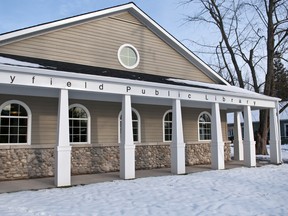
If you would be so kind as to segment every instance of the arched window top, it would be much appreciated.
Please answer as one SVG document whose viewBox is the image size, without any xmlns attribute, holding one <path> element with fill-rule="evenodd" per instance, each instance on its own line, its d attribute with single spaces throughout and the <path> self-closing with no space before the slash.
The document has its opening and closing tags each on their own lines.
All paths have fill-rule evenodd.
<svg viewBox="0 0 288 216">
<path fill-rule="evenodd" d="M 211 115 L 207 112 L 202 112 L 199 116 L 199 122 L 206 123 L 211 123 Z"/>
<path fill-rule="evenodd" d="M 164 121 L 172 121 L 172 110 L 169 110 L 165 112 L 164 117 Z"/>
<path fill-rule="evenodd" d="M 16 100 L 10 100 L 8 101 L 7 101 L 0 106 L 1 114 L 1 116 L 31 116 L 31 111 L 29 107 L 24 103 L 20 101 Z"/>
<path fill-rule="evenodd" d="M 136 109 L 132 108 L 132 118 L 133 136 L 133 141 L 136 143 L 140 143 L 141 141 L 141 127 L 140 129 L 141 124 L 141 120 L 139 112 Z M 121 140 L 121 129 L 122 113 L 122 109 L 119 113 L 118 118 L 118 141 L 120 144 Z"/>
<path fill-rule="evenodd" d="M 163 117 L 163 121 L 172 121 L 172 110 L 168 110 L 164 113 Z"/>
<path fill-rule="evenodd" d="M 0 107 L 0 143 L 11 144 L 31 144 L 31 118 L 32 116 L 30 108 L 24 103 L 20 101 L 16 100 L 10 100 L 3 103 Z"/>
<path fill-rule="evenodd" d="M 90 114 L 87 108 L 84 106 L 80 104 L 73 104 L 69 106 L 69 118 L 90 118 Z"/>
<path fill-rule="evenodd" d="M 132 108 L 132 120 L 139 120 L 140 119 L 140 115 L 138 111 L 134 108 Z M 122 111 L 120 111 L 118 117 L 118 119 L 122 120 Z"/>
<path fill-rule="evenodd" d="M 69 106 L 69 126 L 70 142 L 72 143 L 87 144 L 91 143 L 91 138 L 90 134 L 91 129 L 90 124 L 91 120 L 90 119 L 90 114 L 87 108 L 84 106 L 80 104 L 73 104 Z"/>
</svg>

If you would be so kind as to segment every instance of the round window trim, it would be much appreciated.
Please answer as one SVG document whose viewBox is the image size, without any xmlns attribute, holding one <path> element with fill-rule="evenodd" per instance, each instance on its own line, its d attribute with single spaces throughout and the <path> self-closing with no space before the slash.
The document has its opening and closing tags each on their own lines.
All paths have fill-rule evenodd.
<svg viewBox="0 0 288 216">
<path fill-rule="evenodd" d="M 118 50 L 118 60 L 120 64 L 124 67 L 128 69 L 133 69 L 137 67 L 140 61 L 140 57 L 139 53 L 135 47 L 133 45 L 129 44 L 123 44 L 123 46 L 122 44 Z M 136 62 L 132 65 L 128 65 L 123 62 L 121 58 L 121 53 L 124 48 L 130 48 L 136 55 Z"/>
</svg>

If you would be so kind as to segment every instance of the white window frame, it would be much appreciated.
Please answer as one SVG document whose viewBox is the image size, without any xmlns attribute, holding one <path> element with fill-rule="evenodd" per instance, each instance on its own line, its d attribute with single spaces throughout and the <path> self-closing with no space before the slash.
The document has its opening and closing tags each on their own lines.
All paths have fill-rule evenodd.
<svg viewBox="0 0 288 216">
<path fill-rule="evenodd" d="M 162 118 L 162 131 L 163 129 L 162 133 L 163 137 L 163 142 L 172 142 L 172 138 L 171 140 L 166 140 L 165 137 L 165 121 L 166 123 L 165 119 L 166 115 L 171 112 L 173 116 L 173 114 L 172 109 L 168 110 L 164 113 L 164 114 Z M 173 128 L 173 123 L 171 120 L 171 122 Z M 172 132 L 173 134 L 173 131 Z M 171 135 L 172 137 L 172 134 Z"/>
<path fill-rule="evenodd" d="M 3 108 L 10 104 L 18 104 L 24 107 L 26 110 L 28 116 L 27 117 L 27 143 L 1 143 L 0 145 L 31 145 L 31 139 L 32 117 L 32 113 L 30 109 L 24 102 L 17 100 L 11 100 L 4 102 L 0 107 L 0 117 Z"/>
<path fill-rule="evenodd" d="M 119 63 L 124 67 L 128 69 L 132 69 L 136 68 L 139 64 L 140 60 L 140 56 L 138 51 L 133 45 L 129 44 L 123 44 L 123 46 L 122 44 L 118 50 L 118 53 L 117 54 Z M 127 65 L 122 62 L 121 57 L 120 55 L 123 48 L 125 48 L 128 47 L 130 48 L 135 52 L 136 56 L 137 60 L 136 58 L 136 63 L 134 65 L 130 66 Z"/>
<path fill-rule="evenodd" d="M 211 139 L 206 139 L 202 140 L 200 134 L 200 121 L 199 121 L 201 116 L 204 114 L 207 114 L 210 118 L 210 125 L 212 126 L 211 124 L 212 118 L 210 113 L 206 111 L 204 111 L 199 114 L 197 124 L 198 124 L 197 129 L 198 127 L 198 141 L 211 141 Z M 211 128 L 210 133 L 211 133 L 210 135 L 212 139 L 212 127 L 209 128 Z"/>
<path fill-rule="evenodd" d="M 134 139 L 134 133 L 133 136 L 133 142 L 137 144 L 137 143 L 141 143 L 141 118 L 139 113 L 136 109 L 132 108 L 132 113 L 133 111 L 136 115 L 138 120 L 137 119 L 138 125 L 137 123 L 138 129 L 138 141 L 135 142 Z M 122 111 L 120 111 L 118 115 L 118 142 L 120 145 L 121 141 L 121 120 L 120 118 L 122 114 Z M 133 126 L 133 121 L 136 121 L 132 119 L 132 128 Z"/>
<path fill-rule="evenodd" d="M 91 144 L 91 116 L 89 111 L 84 105 L 76 103 L 77 104 L 71 104 L 69 107 L 69 113 L 71 108 L 78 107 L 82 109 L 86 112 L 87 116 L 87 142 L 70 142 L 70 144 Z M 70 130 L 70 119 L 71 119 L 69 116 L 69 132 Z M 70 131 L 69 133 L 69 142 L 70 140 Z"/>
</svg>

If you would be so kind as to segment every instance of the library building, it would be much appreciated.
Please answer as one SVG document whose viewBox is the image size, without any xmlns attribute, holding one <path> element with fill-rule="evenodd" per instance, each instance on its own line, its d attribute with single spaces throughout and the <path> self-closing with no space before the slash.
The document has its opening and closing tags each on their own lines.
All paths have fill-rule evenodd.
<svg viewBox="0 0 288 216">
<path fill-rule="evenodd" d="M 0 181 L 35 178 L 54 177 L 56 187 L 69 186 L 73 175 L 119 172 L 121 179 L 135 179 L 135 170 L 170 167 L 172 174 L 186 174 L 186 166 L 201 164 L 211 164 L 211 169 L 225 169 L 225 162 L 230 160 L 230 143 L 227 132 L 227 113 L 234 113 L 234 160 L 243 160 L 243 164 L 248 167 L 256 167 L 255 144 L 252 125 L 251 110 L 269 109 L 270 115 L 270 163 L 281 164 L 278 105 L 279 99 L 266 96 L 232 86 L 180 42 L 170 34 L 133 3 L 122 5 L 17 30 L 0 35 Z M 244 132 L 241 131 L 240 117 L 243 113 Z"/>
</svg>

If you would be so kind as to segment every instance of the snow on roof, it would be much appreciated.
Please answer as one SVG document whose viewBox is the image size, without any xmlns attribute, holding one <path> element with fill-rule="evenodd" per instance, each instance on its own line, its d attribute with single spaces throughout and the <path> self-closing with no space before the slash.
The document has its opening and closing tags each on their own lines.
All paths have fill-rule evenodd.
<svg viewBox="0 0 288 216">
<path fill-rule="evenodd" d="M 271 99 L 273 97 L 268 97 L 268 96 L 253 92 L 242 88 L 230 85 L 231 84 L 223 85 L 210 83 L 206 83 L 197 81 L 187 80 L 171 78 L 167 79 L 170 81 L 172 81 L 178 83 L 184 83 L 189 85 L 193 85 L 203 87 L 219 90 L 225 91 L 228 92 L 243 94 L 260 97 L 269 98 Z"/>
<path fill-rule="evenodd" d="M 38 64 L 26 62 L 25 61 L 21 61 L 9 58 L 3 57 L 0 56 L 0 64 L 8 65 L 21 66 L 27 67 L 40 68 L 45 68 L 45 67 Z"/>
</svg>

